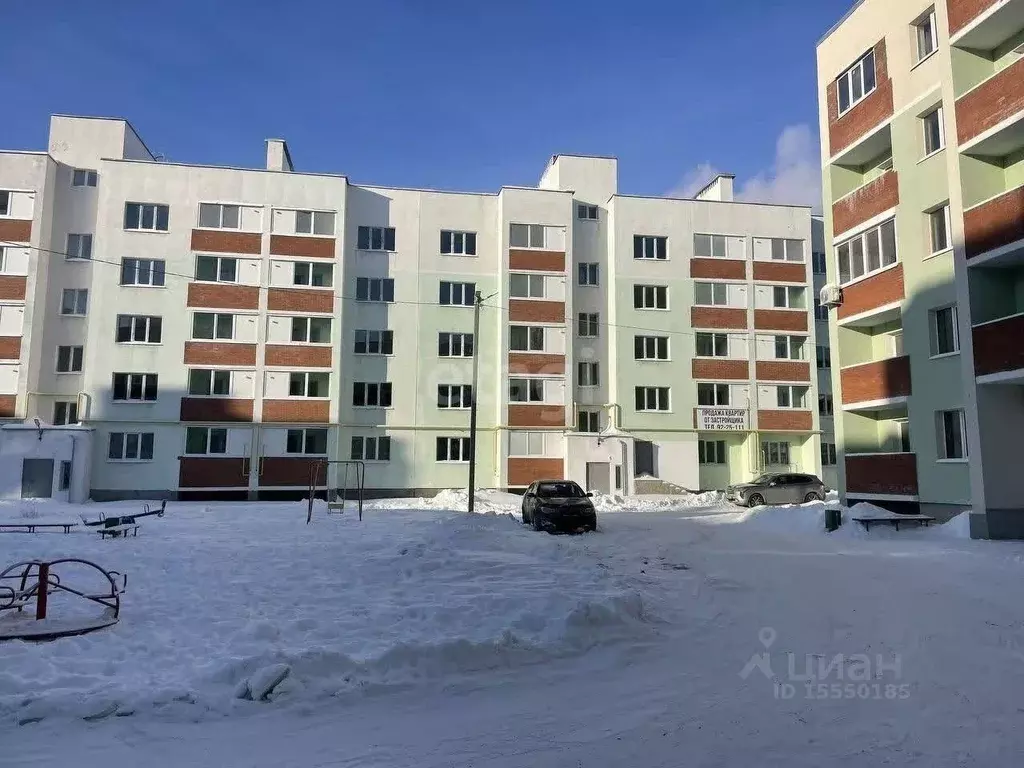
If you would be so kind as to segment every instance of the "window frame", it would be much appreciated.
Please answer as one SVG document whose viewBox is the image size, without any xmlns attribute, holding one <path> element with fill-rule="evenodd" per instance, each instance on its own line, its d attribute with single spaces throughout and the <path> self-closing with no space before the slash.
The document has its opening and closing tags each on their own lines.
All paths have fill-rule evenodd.
<svg viewBox="0 0 1024 768">
<path fill-rule="evenodd" d="M 836 466 L 838 462 L 837 457 L 836 443 L 825 442 L 820 443 L 821 461 L 823 467 L 832 466 Z"/>
<path fill-rule="evenodd" d="M 242 231 L 242 205 L 233 203 L 205 202 L 199 202 L 197 216 L 197 229 L 214 231 L 218 230 L 235 231 Z M 203 223 L 203 208 L 217 208 L 217 218 L 218 224 L 215 226 Z M 224 226 L 225 209 L 235 209 L 235 214 L 236 222 L 235 226 Z"/>
<path fill-rule="evenodd" d="M 122 257 L 119 279 L 119 285 L 123 287 L 166 288 L 166 259 L 153 259 L 137 257 Z M 133 266 L 135 282 L 125 282 L 126 271 L 129 266 Z M 149 282 L 138 282 L 138 278 L 142 273 L 141 269 L 143 265 L 147 266 L 145 274 L 149 277 Z M 160 282 L 155 282 L 158 275 Z"/>
<path fill-rule="evenodd" d="M 728 448 L 727 441 L 723 439 L 714 439 L 698 438 L 698 464 L 708 466 L 722 466 L 728 464 Z"/>
<path fill-rule="evenodd" d="M 577 361 L 577 386 L 583 388 L 594 388 L 600 386 L 600 368 L 599 361 Z"/>
<path fill-rule="evenodd" d="M 388 253 L 393 253 L 397 251 L 396 238 L 396 227 L 366 225 L 357 225 L 356 250 L 365 252 Z"/>
<path fill-rule="evenodd" d="M 439 280 L 439 295 L 438 302 L 439 306 L 452 307 L 473 307 L 476 300 L 476 283 L 459 281 Z M 455 300 L 458 293 L 461 301 Z"/>
<path fill-rule="evenodd" d="M 874 49 L 873 47 L 862 55 L 836 78 L 837 119 L 842 117 L 873 93 L 878 87 L 876 69 L 877 63 Z M 848 83 L 847 98 L 848 102 L 846 108 L 842 106 L 843 99 L 842 95 L 844 80 Z M 861 92 L 859 96 L 854 97 L 854 76 L 859 80 Z M 871 88 L 866 87 L 867 79 L 866 74 L 870 70 Z M 870 57 L 872 67 L 866 68 L 865 64 Z"/>
<path fill-rule="evenodd" d="M 545 326 L 517 324 L 509 325 L 508 347 L 510 352 L 523 353 L 544 353 L 547 348 L 547 330 Z M 525 333 L 525 345 L 519 346 L 515 338 L 521 332 Z M 537 338 L 536 331 L 540 331 L 540 346 L 536 345 Z"/>
<path fill-rule="evenodd" d="M 707 359 L 711 359 L 726 358 L 730 357 L 729 350 L 729 334 L 716 331 L 694 331 L 694 356 L 698 358 Z M 703 337 L 710 337 L 712 355 L 707 355 L 701 354 L 700 347 L 700 343 Z M 719 340 L 724 340 L 725 349 L 723 354 L 717 354 Z"/>
<path fill-rule="evenodd" d="M 441 229 L 440 234 L 440 254 L 444 256 L 477 257 L 477 232 Z M 448 240 L 446 251 L 446 235 Z M 460 244 L 457 250 L 456 243 Z"/>
<path fill-rule="evenodd" d="M 634 334 L 634 361 L 641 361 L 666 362 L 671 360 L 671 354 L 670 335 Z"/>
<path fill-rule="evenodd" d="M 87 316 L 88 308 L 88 300 L 89 288 L 62 288 L 60 314 L 63 317 L 83 317 Z M 71 311 L 66 311 L 69 303 L 67 300 L 70 294 L 72 298 L 71 304 Z"/>
<path fill-rule="evenodd" d="M 286 432 L 285 454 L 291 456 L 329 456 L 329 443 L 330 437 L 328 427 L 291 427 Z M 323 450 L 315 450 L 318 446 L 312 443 L 322 438 Z M 296 437 L 299 443 L 298 450 L 292 450 Z"/>
<path fill-rule="evenodd" d="M 928 233 L 928 241 L 930 249 L 930 253 L 925 258 L 936 256 L 953 249 L 952 248 L 950 206 L 948 202 L 938 207 L 926 212 L 926 217 Z M 940 218 L 942 222 L 944 242 L 942 248 L 936 248 L 935 236 L 936 232 L 935 225 L 936 217 Z"/>
<path fill-rule="evenodd" d="M 330 389 L 331 385 L 331 375 L 329 371 L 288 371 L 289 378 L 287 399 L 329 400 L 331 395 Z M 319 378 L 314 380 L 320 381 L 320 377 L 324 377 L 326 394 L 322 395 L 310 395 L 311 385 L 314 376 Z M 293 384 L 296 380 L 297 375 L 302 377 L 302 390 L 303 394 L 292 394 Z"/>
<path fill-rule="evenodd" d="M 832 368 L 830 345 L 816 344 L 816 367 L 820 370 L 826 370 Z"/>
<path fill-rule="evenodd" d="M 84 345 L 75 345 L 57 345 L 57 349 L 55 357 L 55 365 L 54 372 L 57 374 L 77 375 L 82 373 L 84 368 Z M 62 350 L 67 350 L 66 357 L 67 368 L 62 371 Z"/>
<path fill-rule="evenodd" d="M 394 404 L 393 391 L 393 383 L 388 381 L 354 381 L 352 391 L 352 407 L 363 409 L 392 409 Z M 362 403 L 357 402 L 360 398 L 360 390 L 362 394 Z M 370 397 L 372 392 L 375 397 Z"/>
<path fill-rule="evenodd" d="M 598 206 L 577 202 L 576 207 L 576 219 L 584 221 L 595 221 L 599 220 L 599 210 Z"/>
<path fill-rule="evenodd" d="M 458 463 L 460 464 L 469 462 L 470 442 L 470 437 L 454 436 L 437 436 L 435 440 L 435 463 Z M 458 445 L 458 458 L 451 458 L 453 445 Z M 442 440 L 445 447 L 444 451 L 445 457 L 440 459 Z"/>
<path fill-rule="evenodd" d="M 232 396 L 233 373 L 230 369 L 208 368 L 189 368 L 187 374 L 186 385 L 188 397 L 207 398 L 223 398 Z M 209 374 L 208 386 L 195 386 L 205 384 L 201 380 L 204 374 Z M 225 376 L 226 377 L 227 387 L 223 386 Z M 208 391 L 194 391 L 197 389 L 205 389 Z"/>
<path fill-rule="evenodd" d="M 930 359 L 935 359 L 947 357 L 959 354 L 961 350 L 959 335 L 958 314 L 958 305 L 954 303 L 930 309 L 928 314 L 929 324 Z M 939 313 L 950 311 L 950 318 L 952 333 L 952 349 L 945 351 L 941 350 L 941 340 L 939 336 L 938 319 Z"/>
<path fill-rule="evenodd" d="M 106 461 L 112 463 L 144 463 L 153 461 L 155 452 L 155 432 L 135 432 L 113 431 L 108 434 L 108 447 Z M 129 443 L 128 436 L 135 436 L 136 456 L 126 456 Z M 120 436 L 120 456 L 116 457 L 111 456 L 115 435 Z M 148 441 L 148 457 L 144 457 L 144 449 Z"/>
<path fill-rule="evenodd" d="M 91 261 L 93 238 L 93 233 L 68 233 L 66 240 L 65 261 L 74 262 L 84 262 Z M 71 243 L 75 243 L 77 247 L 73 247 Z"/>
<path fill-rule="evenodd" d="M 98 182 L 98 175 L 96 170 L 76 168 L 72 170 L 71 188 L 79 188 L 96 187 Z M 79 174 L 83 175 L 84 182 L 78 184 Z"/>
<path fill-rule="evenodd" d="M 898 235 L 895 226 L 895 218 L 891 218 L 848 237 L 835 245 L 836 273 L 840 286 L 847 286 L 894 267 L 900 263 Z M 883 230 L 889 225 L 892 229 L 893 260 L 887 263 L 885 258 Z M 870 250 L 870 242 L 872 238 L 877 242 L 879 267 L 869 269 Z M 859 243 L 861 268 L 860 274 L 854 275 L 854 243 Z M 845 247 L 847 251 L 846 279 L 844 280 L 842 252 Z"/>
<path fill-rule="evenodd" d="M 966 418 L 965 409 L 953 409 L 939 410 L 935 412 L 937 457 L 936 461 L 940 463 L 966 463 L 969 458 Z M 959 433 L 959 449 L 961 456 L 950 456 L 948 443 L 950 435 L 946 433 L 947 418 L 956 414 Z"/>
<path fill-rule="evenodd" d="M 356 277 L 356 296 L 355 298 L 356 302 L 386 304 L 395 303 L 395 279 L 388 277 Z M 366 286 L 365 298 L 360 297 L 360 286 Z M 378 287 L 379 298 L 373 298 L 374 290 L 373 292 L 374 285 Z M 387 297 L 390 292 L 390 298 Z"/>
<path fill-rule="evenodd" d="M 717 281 L 698 280 L 693 282 L 694 294 L 693 302 L 694 306 L 707 307 L 729 307 L 729 294 L 728 289 L 730 284 L 725 282 Z M 711 293 L 711 303 L 704 303 L 699 296 L 700 290 L 705 286 L 710 287 Z M 720 289 L 724 296 L 724 301 L 719 304 L 716 300 L 716 289 Z"/>
<path fill-rule="evenodd" d="M 516 272 L 509 272 L 509 298 L 519 300 L 548 300 L 547 290 L 546 275 L 538 273 Z M 521 282 L 525 279 L 526 283 L 526 295 L 520 295 L 514 292 L 513 286 L 515 282 Z M 534 289 L 539 279 L 542 295 L 534 295 Z"/>
<path fill-rule="evenodd" d="M 787 440 L 765 440 L 761 442 L 762 462 L 762 467 L 777 466 L 792 466 L 790 460 L 792 457 L 791 443 Z M 774 455 L 779 459 L 773 463 L 770 459 L 774 449 Z"/>
<path fill-rule="evenodd" d="M 926 159 L 942 151 L 946 148 L 946 141 L 944 121 L 944 108 L 941 103 L 936 107 L 920 117 L 922 144 L 922 155 L 921 160 Z M 936 120 L 937 138 L 938 144 L 930 149 L 931 136 L 929 120 L 934 117 Z"/>
<path fill-rule="evenodd" d="M 577 285 L 581 287 L 600 287 L 600 262 L 579 262 L 577 272 Z"/>
<path fill-rule="evenodd" d="M 509 249 L 528 249 L 543 250 L 547 249 L 547 233 L 548 225 L 510 222 L 509 227 Z M 524 230 L 517 228 L 525 228 L 527 245 L 515 244 L 513 233 L 518 231 L 521 232 Z M 539 232 L 541 242 L 539 245 L 534 241 Z"/>
<path fill-rule="evenodd" d="M 350 442 L 350 459 L 367 463 L 386 463 L 391 461 L 391 443 L 392 437 L 388 435 L 352 435 Z M 367 446 L 373 444 L 373 456 L 368 455 L 372 452 L 367 450 Z M 383 452 L 382 447 L 387 447 Z M 359 446 L 356 450 L 357 441 Z"/>
<path fill-rule="evenodd" d="M 312 345 L 327 346 L 333 344 L 333 337 L 334 325 L 332 317 L 321 315 L 292 315 L 291 320 L 290 343 L 306 345 Z M 315 341 L 311 340 L 314 322 L 321 324 L 327 322 L 327 341 Z M 297 325 L 304 326 L 304 331 L 300 335 L 305 338 L 296 338 Z"/>
<path fill-rule="evenodd" d="M 823 251 L 812 251 L 812 274 L 817 275 L 827 275 L 827 253 Z"/>
<path fill-rule="evenodd" d="M 194 276 L 193 281 L 208 284 L 239 284 L 238 277 L 239 257 L 202 253 L 195 254 Z M 200 277 L 200 265 L 209 263 L 213 261 L 215 278 Z M 230 273 L 231 277 L 226 277 L 225 273 Z"/>
<path fill-rule="evenodd" d="M 293 229 L 295 235 L 302 236 L 330 238 L 336 237 L 337 217 L 335 211 L 306 209 L 294 209 L 295 221 Z M 330 216 L 330 232 L 322 231 L 318 232 L 318 222 L 322 216 Z M 300 216 L 308 216 L 309 222 L 309 227 L 308 231 L 299 228 Z"/>
<path fill-rule="evenodd" d="M 831 393 L 819 393 L 818 398 L 818 409 L 819 417 L 824 418 L 834 417 L 834 395 Z"/>
<path fill-rule="evenodd" d="M 183 450 L 183 456 L 225 456 L 228 452 L 228 429 L 224 427 L 198 426 L 189 425 L 185 427 Z M 202 435 L 202 450 L 196 450 L 190 447 L 190 441 L 193 437 Z M 217 438 L 217 443 L 221 450 L 214 450 L 214 438 L 215 434 Z"/>
<path fill-rule="evenodd" d="M 473 399 L 472 384 L 446 383 L 438 383 L 437 391 L 436 407 L 440 410 L 467 410 L 471 408 Z M 458 397 L 453 397 L 457 393 Z"/>
<path fill-rule="evenodd" d="M 601 432 L 600 421 L 601 410 L 597 410 L 580 408 L 577 412 L 576 431 L 582 433 L 593 434 Z"/>
<path fill-rule="evenodd" d="M 668 250 L 668 236 L 659 235 L 633 234 L 633 260 L 638 261 L 670 261 Z"/>
<path fill-rule="evenodd" d="M 805 356 L 806 348 L 809 337 L 796 335 L 776 334 L 772 336 L 774 360 L 803 361 L 807 359 Z M 784 356 L 780 356 L 780 346 L 785 346 L 785 351 Z"/>
<path fill-rule="evenodd" d="M 544 378 L 517 376 L 508 377 L 507 402 L 511 404 L 542 404 L 546 402 L 547 389 Z M 513 394 L 521 389 L 522 399 Z"/>
<path fill-rule="evenodd" d="M 80 423 L 78 412 L 78 400 L 58 400 L 54 402 L 52 423 L 59 426 L 76 424 Z"/>
<path fill-rule="evenodd" d="M 914 34 L 915 66 L 929 58 L 938 50 L 938 31 L 934 5 L 912 24 Z M 922 33 L 926 28 L 930 36 L 930 49 L 924 52 L 922 44 L 928 38 L 922 38 Z"/>
<path fill-rule="evenodd" d="M 718 382 L 700 381 L 696 383 L 696 401 L 697 407 L 706 408 L 712 408 L 733 407 L 731 403 L 731 387 L 730 383 Z M 707 393 L 711 395 L 710 400 L 713 402 L 705 402 L 708 400 Z"/>
<path fill-rule="evenodd" d="M 776 393 L 776 408 L 782 410 L 796 410 L 800 411 L 809 410 L 807 399 L 810 392 L 810 386 L 806 384 L 779 384 L 775 385 Z M 802 390 L 801 404 L 796 405 L 796 393 Z M 786 396 L 787 404 L 782 404 L 782 393 L 786 391 Z"/>
<path fill-rule="evenodd" d="M 112 386 L 111 391 L 111 399 L 112 403 L 134 404 L 155 403 L 159 397 L 159 374 L 149 372 L 130 372 L 116 371 L 111 373 Z M 124 388 L 125 397 L 117 398 L 118 388 L 118 377 L 124 377 Z M 135 383 L 134 378 L 138 378 L 138 388 L 142 397 L 130 397 Z M 153 397 L 146 396 L 152 391 Z"/>
<path fill-rule="evenodd" d="M 659 386 L 637 385 L 634 389 L 634 410 L 639 413 L 672 413 L 672 406 L 671 387 Z M 653 392 L 654 407 L 650 407 L 651 396 Z M 644 407 L 638 407 L 642 395 Z"/>
<path fill-rule="evenodd" d="M 454 331 L 438 331 L 438 338 L 437 350 L 439 358 L 451 358 L 472 359 L 474 350 L 473 333 Z M 459 354 L 452 354 L 455 345 L 453 343 L 456 337 L 459 337 Z M 446 343 L 448 354 L 442 354 L 442 345 Z M 466 345 L 467 338 L 469 341 L 468 350 Z"/>
<path fill-rule="evenodd" d="M 671 311 L 671 307 L 669 293 L 669 287 L 665 285 L 658 285 L 642 283 L 633 283 L 633 298 L 634 310 L 641 311 Z M 654 299 L 653 306 L 647 306 L 648 291 L 653 291 L 652 295 Z M 658 306 L 660 297 L 664 297 L 664 306 Z M 642 299 L 638 305 L 637 299 L 638 295 Z"/>
<path fill-rule="evenodd" d="M 236 315 L 228 312 L 213 312 L 193 311 L 191 315 L 190 340 L 219 342 L 226 341 L 234 341 L 235 321 Z M 213 318 L 211 329 L 212 335 L 208 337 L 197 334 L 197 323 L 201 317 L 204 318 L 209 317 Z M 223 335 L 225 324 L 229 326 L 229 335 Z"/>
<path fill-rule="evenodd" d="M 383 357 L 389 357 L 394 355 L 394 332 L 390 329 L 356 329 L 353 336 L 353 354 L 362 356 Z M 362 341 L 363 350 L 360 352 L 360 334 L 364 335 Z M 378 351 L 371 351 L 373 346 L 376 346 Z"/>
<path fill-rule="evenodd" d="M 157 345 L 162 344 L 162 316 L 126 314 L 119 313 L 115 317 L 115 334 L 114 343 L 125 345 Z M 129 337 L 126 341 L 119 338 L 122 325 L 122 318 L 128 318 Z M 144 321 L 145 340 L 136 340 L 140 320 Z M 155 334 L 156 340 L 151 339 Z M 152 332 L 156 328 L 156 333 Z"/>
<path fill-rule="evenodd" d="M 577 337 L 582 338 L 600 338 L 600 312 L 579 312 L 577 315 Z"/>
<path fill-rule="evenodd" d="M 169 204 L 129 201 L 125 201 L 123 224 L 124 231 L 156 233 L 167 233 L 169 229 Z M 130 218 L 130 211 L 133 206 L 137 207 L 136 218 L 138 226 L 129 226 Z M 142 226 L 146 218 L 146 210 L 152 208 L 152 227 Z M 163 224 L 161 228 L 161 218 Z"/>
<path fill-rule="evenodd" d="M 322 289 L 333 288 L 334 265 L 330 263 L 297 260 L 292 262 L 292 280 L 291 287 Z M 313 279 L 313 272 L 316 267 L 325 269 L 330 277 L 329 283 L 318 284 L 314 284 Z M 300 268 L 305 268 L 307 282 L 298 282 L 299 278 Z"/>
</svg>

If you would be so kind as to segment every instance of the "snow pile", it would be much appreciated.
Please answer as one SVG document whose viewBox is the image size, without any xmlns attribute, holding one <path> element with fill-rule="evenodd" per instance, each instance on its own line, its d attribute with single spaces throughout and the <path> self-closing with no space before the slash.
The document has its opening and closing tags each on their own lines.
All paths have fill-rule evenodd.
<svg viewBox="0 0 1024 768">
<path fill-rule="evenodd" d="M 431 510 L 465 512 L 468 507 L 468 490 L 464 488 L 440 490 L 434 497 L 422 497 L 399 499 L 384 499 L 367 501 L 364 506 L 370 509 L 427 509 Z M 490 489 L 482 489 L 475 493 L 474 513 L 483 514 L 502 514 L 517 513 L 521 506 L 522 496 Z"/>
<path fill-rule="evenodd" d="M 631 496 L 593 492 L 593 502 L 596 510 L 600 512 L 619 512 L 623 511 L 638 512 L 669 511 L 694 508 L 710 507 L 726 503 L 722 492 L 711 491 L 697 494 L 647 494 Z"/>
</svg>

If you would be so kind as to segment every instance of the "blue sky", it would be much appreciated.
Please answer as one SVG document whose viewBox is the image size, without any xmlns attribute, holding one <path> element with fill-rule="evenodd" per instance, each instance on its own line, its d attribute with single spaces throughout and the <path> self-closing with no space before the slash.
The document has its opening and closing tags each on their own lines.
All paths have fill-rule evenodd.
<svg viewBox="0 0 1024 768">
<path fill-rule="evenodd" d="M 535 184 L 550 154 L 558 152 L 609 154 L 619 157 L 620 191 L 645 195 L 687 190 L 709 168 L 735 172 L 747 194 L 794 196 L 813 181 L 817 144 L 814 44 L 851 4 L 851 0 L 639 0 L 630 2 L 549 0 L 365 0 L 291 0 L 175 0 L 159 3 L 106 0 L 7 1 L 4 13 L 5 38 L 0 50 L 0 103 L 4 104 L 0 148 L 44 149 L 48 114 L 58 112 L 128 117 L 152 149 L 175 161 L 251 166 L 263 163 L 263 139 L 274 135 L 287 138 L 298 169 L 345 173 L 355 182 L 490 191 L 504 184 Z"/>
</svg>

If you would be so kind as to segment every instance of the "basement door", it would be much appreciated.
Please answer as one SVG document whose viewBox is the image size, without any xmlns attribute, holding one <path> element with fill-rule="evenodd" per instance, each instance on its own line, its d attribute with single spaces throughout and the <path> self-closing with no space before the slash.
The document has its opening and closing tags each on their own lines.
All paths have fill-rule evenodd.
<svg viewBox="0 0 1024 768">
<path fill-rule="evenodd" d="M 31 459 L 25 458 L 23 462 L 21 484 L 21 498 L 51 498 L 53 494 L 54 459 Z"/>
</svg>

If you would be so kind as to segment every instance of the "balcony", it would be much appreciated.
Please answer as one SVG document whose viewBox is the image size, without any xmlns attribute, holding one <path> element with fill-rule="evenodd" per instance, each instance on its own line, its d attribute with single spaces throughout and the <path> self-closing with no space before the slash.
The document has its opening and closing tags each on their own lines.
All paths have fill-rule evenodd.
<svg viewBox="0 0 1024 768">
<path fill-rule="evenodd" d="M 863 454 L 847 454 L 845 458 L 847 494 L 854 497 L 858 494 L 877 496 L 889 496 L 916 497 L 918 493 L 918 484 L 915 453 L 865 453 Z"/>
<path fill-rule="evenodd" d="M 565 406 L 552 404 L 548 405 L 534 405 L 508 404 L 508 425 L 514 427 L 536 427 L 561 428 L 565 426 Z"/>
<path fill-rule="evenodd" d="M 16 416 L 16 395 L 12 394 L 0 395 L 0 418 L 12 418 Z"/>
<path fill-rule="evenodd" d="M 561 354 L 537 353 L 510 352 L 508 356 L 508 370 L 510 374 L 533 374 L 556 375 L 560 376 L 565 374 L 565 356 Z"/>
<path fill-rule="evenodd" d="M 180 408 L 180 421 L 218 422 L 251 422 L 253 418 L 253 407 L 254 401 L 250 399 L 214 397 L 182 397 Z"/>
<path fill-rule="evenodd" d="M 967 259 L 976 259 L 983 256 L 986 264 L 992 266 L 1021 262 L 1024 249 L 1024 187 L 1018 187 L 964 211 L 965 254 Z"/>
<path fill-rule="evenodd" d="M 509 269 L 514 270 L 548 271 L 561 273 L 565 273 L 565 253 L 561 251 L 553 251 L 530 249 L 516 249 L 512 248 L 509 252 Z"/>
<path fill-rule="evenodd" d="M 975 372 L 980 383 L 1024 383 L 1024 312 L 973 326 L 973 337 Z"/>
<path fill-rule="evenodd" d="M 904 276 L 902 264 L 898 263 L 894 266 L 878 272 L 842 288 L 843 300 L 837 311 L 837 321 L 840 326 L 868 327 L 893 320 L 900 316 L 900 308 L 904 295 Z"/>
<path fill-rule="evenodd" d="M 270 287 L 267 292 L 268 300 L 268 311 L 284 311 L 304 313 L 332 313 L 334 306 L 334 295 L 330 289 L 323 290 L 310 288 L 280 288 Z"/>
<path fill-rule="evenodd" d="M 527 299 L 510 299 L 509 304 L 509 321 L 514 322 L 530 322 L 565 323 L 565 303 L 561 301 L 554 301 Z"/>
<path fill-rule="evenodd" d="M 756 378 L 760 381 L 787 382 L 810 382 L 810 363 L 802 361 L 780 360 L 758 360 L 756 364 Z"/>
<path fill-rule="evenodd" d="M 961 152 L 980 157 L 1004 157 L 1024 148 L 1024 59 L 1018 59 L 962 95 L 956 102 L 957 130 Z"/>
<path fill-rule="evenodd" d="M 262 404 L 262 418 L 264 422 L 283 423 L 314 423 L 325 424 L 329 422 L 330 412 L 330 401 L 298 398 L 291 398 L 287 399 L 265 399 Z"/>
<path fill-rule="evenodd" d="M 257 349 L 257 344 L 233 342 L 220 342 L 186 341 L 184 348 L 183 362 L 188 365 L 209 365 L 222 366 L 229 365 L 245 367 L 252 367 L 256 365 Z"/>
<path fill-rule="evenodd" d="M 810 431 L 813 427 L 813 413 L 808 410 L 784 409 L 758 410 L 758 429 L 764 431 Z"/>
<path fill-rule="evenodd" d="M 537 480 L 549 479 L 562 477 L 564 473 L 563 462 L 562 458 L 516 457 L 510 457 L 507 461 L 507 484 L 512 487 L 527 486 Z"/>
<path fill-rule="evenodd" d="M 912 391 L 909 355 L 905 355 L 846 367 L 840 371 L 841 399 L 843 410 L 852 411 L 878 411 L 904 408 Z"/>
<path fill-rule="evenodd" d="M 259 287 L 221 283 L 199 283 L 193 282 L 188 284 L 187 293 L 187 307 L 202 307 L 222 309 L 248 309 L 255 310 L 259 308 Z"/>
<path fill-rule="evenodd" d="M 323 475 L 326 465 L 322 463 L 322 459 L 315 457 L 280 457 L 268 456 L 260 458 L 258 468 L 258 482 L 261 487 L 308 487 L 315 471 L 319 474 L 316 485 L 326 484 Z"/>
<path fill-rule="evenodd" d="M 272 234 L 269 243 L 271 255 L 295 256 L 300 257 L 323 259 L 331 259 L 335 258 L 336 242 L 334 238 L 324 237 L 300 236 Z"/>
<path fill-rule="evenodd" d="M 27 243 L 31 240 L 32 228 L 32 220 L 26 220 L 2 218 L 0 221 L 0 241 L 11 242 L 23 242 Z"/>
<path fill-rule="evenodd" d="M 890 170 L 834 202 L 833 206 L 833 231 L 837 236 L 897 206 L 899 202 L 898 176 L 894 170 Z"/>
<path fill-rule="evenodd" d="M 837 156 L 835 161 L 845 165 L 856 164 L 854 159 L 844 151 L 855 146 L 862 154 L 861 144 L 871 142 L 876 144 L 882 139 L 889 139 L 878 135 L 883 132 L 877 129 L 884 123 L 888 123 L 893 114 L 893 103 L 892 82 L 887 75 L 887 63 L 886 46 L 884 38 L 874 46 L 876 88 L 842 115 L 838 115 L 838 103 L 837 80 L 831 80 L 826 93 L 829 123 L 829 154 Z M 865 155 L 864 162 L 880 153 L 881 147 L 872 155 Z"/>
<path fill-rule="evenodd" d="M 987 51 L 994 49 L 1024 27 L 1024 3 L 1019 0 L 946 0 L 951 45 L 962 48 Z"/>
<path fill-rule="evenodd" d="M 722 380 L 749 380 L 749 364 L 747 360 L 739 360 L 723 358 L 693 358 L 691 370 L 694 379 Z"/>
<path fill-rule="evenodd" d="M 191 250 L 196 251 L 260 255 L 262 246 L 262 235 L 258 233 L 250 233 L 221 230 L 207 230 L 193 229 L 191 237 Z"/>
<path fill-rule="evenodd" d="M 179 488 L 244 488 L 248 486 L 249 478 L 249 459 L 238 457 L 219 457 L 181 456 L 179 460 Z"/>
<path fill-rule="evenodd" d="M 754 309 L 754 328 L 758 330 L 791 331 L 808 331 L 808 312 L 804 309 Z"/>
</svg>

